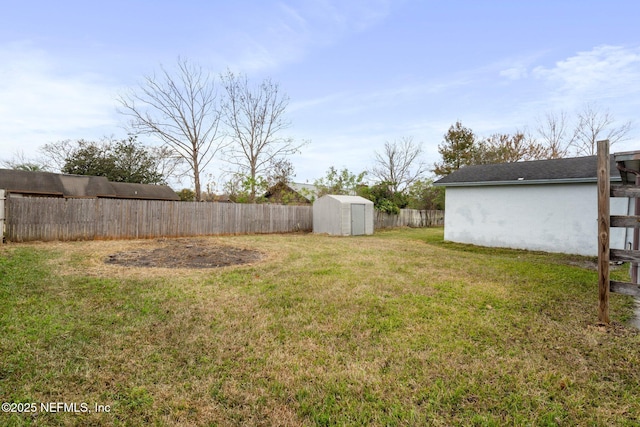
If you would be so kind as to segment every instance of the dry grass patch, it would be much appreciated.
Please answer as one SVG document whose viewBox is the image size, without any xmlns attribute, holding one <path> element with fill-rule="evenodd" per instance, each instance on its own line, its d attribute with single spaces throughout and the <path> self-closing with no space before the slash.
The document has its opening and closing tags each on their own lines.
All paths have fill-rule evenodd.
<svg viewBox="0 0 640 427">
<path fill-rule="evenodd" d="M 221 269 L 269 261 L 278 258 L 278 251 L 263 253 L 253 247 L 240 245 L 228 237 L 203 237 L 193 238 L 102 241 L 54 242 L 39 242 L 16 245 L 6 245 L 9 247 L 27 247 L 54 251 L 57 256 L 47 261 L 60 275 L 83 275 L 99 277 L 113 277 L 138 279 L 183 276 L 197 277 L 208 276 L 209 272 L 200 270 L 214 268 Z"/>
<path fill-rule="evenodd" d="M 0 310 L 0 321 L 6 332 L 0 339 L 0 392 L 9 402 L 80 401 L 110 404 L 110 414 L 0 414 L 9 425 L 157 424 L 166 425 L 630 425 L 640 422 L 640 404 L 636 398 L 640 339 L 636 330 L 622 325 L 631 312 L 630 299 L 612 295 L 613 328 L 596 325 L 597 279 L 594 271 L 574 265 L 576 257 L 478 248 L 443 243 L 441 229 L 388 231 L 371 237 L 341 238 L 310 235 L 284 235 L 198 238 L 201 244 L 249 249 L 263 254 L 260 261 L 239 266 L 209 269 L 123 267 L 103 263 L 114 252 L 150 251 L 165 244 L 158 241 L 92 242 L 14 245 L 0 249 L 0 293 L 5 303 Z"/>
</svg>

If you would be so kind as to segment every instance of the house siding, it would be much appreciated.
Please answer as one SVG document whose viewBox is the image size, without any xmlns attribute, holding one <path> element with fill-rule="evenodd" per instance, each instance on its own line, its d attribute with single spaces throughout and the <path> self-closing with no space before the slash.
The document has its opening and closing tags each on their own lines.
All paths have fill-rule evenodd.
<svg viewBox="0 0 640 427">
<path fill-rule="evenodd" d="M 595 183 L 578 183 L 574 184 L 517 185 L 462 187 L 446 187 L 445 240 L 491 247 L 502 247 L 593 256 L 597 256 L 597 187 Z M 611 248 L 623 248 L 631 235 L 626 229 L 611 229 Z M 625 198 L 611 198 L 611 215 L 624 215 L 628 213 L 629 200 Z"/>
</svg>

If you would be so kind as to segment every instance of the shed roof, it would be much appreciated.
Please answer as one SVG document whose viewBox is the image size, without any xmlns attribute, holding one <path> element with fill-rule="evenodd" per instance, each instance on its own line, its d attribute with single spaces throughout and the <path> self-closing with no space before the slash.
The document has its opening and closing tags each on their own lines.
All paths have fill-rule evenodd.
<svg viewBox="0 0 640 427">
<path fill-rule="evenodd" d="M 530 184 L 573 183 L 597 182 L 597 156 L 517 162 L 494 164 L 466 166 L 436 181 L 433 185 L 442 186 L 466 186 Z M 616 167 L 614 156 L 610 156 L 610 175 L 612 181 L 621 181 L 620 174 Z"/>
<path fill-rule="evenodd" d="M 338 201 L 341 203 L 348 204 L 352 203 L 353 204 L 373 204 L 373 202 L 367 199 L 360 196 L 342 195 L 326 195 L 320 198 L 330 198 Z"/>
</svg>

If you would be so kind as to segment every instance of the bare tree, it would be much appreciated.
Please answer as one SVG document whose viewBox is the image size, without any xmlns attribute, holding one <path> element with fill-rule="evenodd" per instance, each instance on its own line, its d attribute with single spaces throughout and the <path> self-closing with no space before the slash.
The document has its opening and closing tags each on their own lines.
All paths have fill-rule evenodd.
<svg viewBox="0 0 640 427">
<path fill-rule="evenodd" d="M 218 131 L 221 114 L 214 78 L 201 67 L 179 59 L 175 75 L 162 68 L 160 76 L 153 75 L 145 77 L 144 81 L 136 90 L 132 90 L 118 98 L 121 105 L 120 113 L 130 117 L 130 128 L 134 134 L 147 134 L 157 137 L 186 161 L 195 185 L 196 199 L 202 200 L 200 174 L 226 144 Z"/>
<path fill-rule="evenodd" d="M 568 156 L 570 149 L 574 142 L 576 134 L 570 131 L 567 119 L 567 114 L 564 110 L 557 113 L 546 113 L 543 118 L 538 117 L 536 130 L 542 141 L 541 144 L 546 150 L 546 157 L 550 159 L 564 158 Z"/>
<path fill-rule="evenodd" d="M 578 113 L 577 122 L 573 144 L 578 155 L 595 155 L 596 153 L 598 140 L 608 139 L 612 145 L 615 143 L 625 140 L 631 129 L 632 123 L 628 121 L 618 126 L 614 126 L 615 122 L 614 118 L 607 109 L 602 109 L 593 103 L 588 103 L 583 107 L 582 111 Z"/>
<path fill-rule="evenodd" d="M 23 150 L 16 151 L 11 159 L 0 160 L 0 166 L 6 168 L 15 170 L 30 171 L 38 172 L 43 171 L 48 171 L 45 163 L 41 160 L 27 157 Z"/>
<path fill-rule="evenodd" d="M 295 169 L 292 163 L 289 159 L 285 158 L 277 158 L 273 159 L 269 167 L 269 172 L 267 175 L 266 179 L 269 185 L 275 185 L 279 183 L 286 184 L 290 184 L 295 176 Z"/>
<path fill-rule="evenodd" d="M 227 154 L 229 162 L 238 167 L 240 173 L 246 175 L 250 184 L 250 201 L 255 200 L 257 179 L 259 174 L 266 171 L 275 159 L 282 158 L 297 152 L 305 143 L 298 144 L 294 143 L 293 139 L 280 136 L 281 132 L 290 126 L 290 122 L 285 119 L 285 113 L 289 98 L 281 92 L 278 84 L 266 78 L 258 87 L 252 87 L 245 75 L 238 75 L 229 71 L 221 77 L 227 96 L 226 102 L 222 105 L 223 119 L 228 127 L 234 142 Z"/>
<path fill-rule="evenodd" d="M 401 192 L 408 188 L 412 183 L 421 178 L 428 169 L 427 165 L 421 160 L 422 150 L 422 145 L 413 143 L 413 137 L 403 137 L 399 141 L 385 142 L 383 153 L 375 152 L 374 165 L 370 172 L 371 175 L 381 182 L 389 183 L 394 193 Z"/>
<path fill-rule="evenodd" d="M 68 158 L 71 157 L 78 147 L 84 141 L 83 139 L 75 140 L 67 139 L 54 142 L 48 143 L 38 148 L 43 158 L 43 163 L 46 169 L 58 172 L 62 170 Z"/>
<path fill-rule="evenodd" d="M 185 159 L 177 153 L 172 147 L 165 145 L 149 147 L 150 151 L 157 160 L 157 169 L 163 176 L 168 178 L 171 177 L 179 180 L 189 175 L 189 171 L 185 169 Z"/>
</svg>

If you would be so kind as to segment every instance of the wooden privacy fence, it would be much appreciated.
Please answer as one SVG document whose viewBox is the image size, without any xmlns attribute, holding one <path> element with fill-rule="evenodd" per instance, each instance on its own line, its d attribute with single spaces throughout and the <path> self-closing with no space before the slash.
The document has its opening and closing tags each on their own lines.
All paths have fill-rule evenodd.
<svg viewBox="0 0 640 427">
<path fill-rule="evenodd" d="M 5 235 L 7 240 L 15 242 L 35 241 L 151 238 L 162 237 L 180 237 L 206 235 L 280 233 L 303 231 L 312 231 L 313 221 L 313 206 L 301 206 L 266 204 L 211 203 L 93 198 L 84 199 L 35 197 L 7 197 L 5 201 L 0 195 L 0 227 L 4 211 Z M 404 209 L 397 216 L 377 212 L 374 225 L 376 229 L 399 227 L 403 226 L 420 227 L 444 225 L 444 211 L 423 211 Z M 6 209 L 1 208 L 4 200 Z"/>
<path fill-rule="evenodd" d="M 374 219 L 374 228 L 377 229 L 399 227 L 405 226 L 412 227 L 419 227 L 444 226 L 444 211 L 440 210 L 426 210 L 402 209 L 399 214 L 389 214 L 376 211 Z"/>
<path fill-rule="evenodd" d="M 312 230 L 312 206 L 291 206 L 260 204 L 211 203 L 110 199 L 19 198 L 8 197 L 6 240 L 17 242 L 31 241 L 113 239 L 123 239 L 231 234 L 274 233 Z"/>
</svg>

